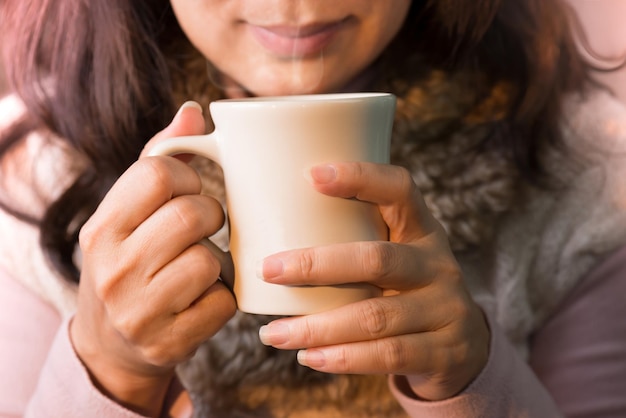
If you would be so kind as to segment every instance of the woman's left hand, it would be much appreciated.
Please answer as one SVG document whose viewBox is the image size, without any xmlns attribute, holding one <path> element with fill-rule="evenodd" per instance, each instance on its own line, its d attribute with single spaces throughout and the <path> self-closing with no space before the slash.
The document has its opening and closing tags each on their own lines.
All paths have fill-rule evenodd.
<svg viewBox="0 0 626 418">
<path fill-rule="evenodd" d="M 482 311 L 471 298 L 463 282 L 462 273 L 450 249 L 446 233 L 427 208 L 420 193 L 407 170 L 395 166 L 364 163 L 342 163 L 314 167 L 311 172 L 314 187 L 323 194 L 366 201 L 377 205 L 390 231 L 390 241 L 352 243 L 287 251 L 267 257 L 263 264 L 263 276 L 267 282 L 292 285 L 367 282 L 383 288 L 383 296 L 362 301 L 322 313 L 276 320 L 261 328 L 260 335 L 263 343 L 282 349 L 301 349 L 297 357 L 301 364 L 323 372 L 337 373 L 406 375 L 412 389 L 419 398 L 427 400 L 446 399 L 460 392 L 480 373 L 487 361 L 490 333 Z"/>
</svg>

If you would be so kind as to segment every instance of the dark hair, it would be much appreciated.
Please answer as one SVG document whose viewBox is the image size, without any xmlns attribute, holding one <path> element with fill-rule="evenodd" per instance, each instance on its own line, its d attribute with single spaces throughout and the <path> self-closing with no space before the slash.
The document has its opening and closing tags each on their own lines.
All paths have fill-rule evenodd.
<svg viewBox="0 0 626 418">
<path fill-rule="evenodd" d="M 186 59 L 197 54 L 185 39 L 167 0 L 110 0 L 106 2 L 75 0 L 1 1 L 0 8 L 3 30 L 3 55 L 11 88 L 25 103 L 29 113 L 1 136 L 0 156 L 21 140 L 28 131 L 41 129 L 61 138 L 85 159 L 84 169 L 69 188 L 50 205 L 42 219 L 29 219 L 40 226 L 43 248 L 55 267 L 67 278 L 78 282 L 79 273 L 72 260 L 79 229 L 95 209 L 113 182 L 138 156 L 146 141 L 164 126 L 175 111 L 174 93 L 178 87 L 172 83 Z M 565 92 L 576 90 L 587 81 L 586 70 L 573 45 L 565 15 L 558 0 L 413 0 L 411 12 L 396 45 L 418 51 L 433 65 L 452 70 L 480 71 L 492 83 L 505 80 L 515 87 L 506 123 L 501 125 L 498 137 L 503 148 L 512 150 L 520 170 L 531 177 L 542 172 L 538 151 L 544 141 L 559 141 L 560 100 Z M 45 83 L 54 82 L 53 90 Z"/>
<path fill-rule="evenodd" d="M 170 35 L 163 28 L 177 28 L 165 2 L 114 0 L 102 2 L 40 0 L 25 2 L 2 2 L 4 60 L 7 67 L 7 77 L 13 89 L 25 103 L 29 113 L 0 141 L 0 153 L 4 153 L 24 136 L 25 131 L 42 128 L 61 138 L 86 159 L 76 180 L 48 209 L 43 218 L 37 221 L 41 228 L 41 244 L 55 267 L 66 277 L 78 281 L 78 271 L 72 261 L 79 228 L 95 209 L 104 194 L 116 179 L 138 156 L 144 144 L 173 113 L 173 105 L 168 70 L 161 47 Z M 54 90 L 45 84 L 54 79 Z"/>
</svg>

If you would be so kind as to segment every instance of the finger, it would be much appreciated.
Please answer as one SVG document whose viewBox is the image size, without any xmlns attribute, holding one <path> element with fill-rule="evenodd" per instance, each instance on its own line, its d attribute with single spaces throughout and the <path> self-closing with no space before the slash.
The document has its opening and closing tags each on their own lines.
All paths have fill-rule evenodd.
<svg viewBox="0 0 626 418">
<path fill-rule="evenodd" d="M 382 215 L 390 230 L 390 240 L 397 242 L 406 242 L 438 231 L 440 227 L 429 211 L 409 172 L 403 168 L 395 166 L 360 162 L 336 163 L 316 166 L 311 169 L 311 177 L 315 188 L 322 193 L 338 197 L 353 198 L 377 204 Z"/>
<path fill-rule="evenodd" d="M 200 244 L 195 244 L 188 248 L 159 271 L 148 285 L 148 289 L 150 301 L 161 310 L 166 310 L 172 313 L 179 313 L 188 308 L 194 303 L 216 282 L 220 272 L 220 266 L 219 262 L 206 247 Z"/>
<path fill-rule="evenodd" d="M 460 338 L 458 333 L 437 331 L 401 335 L 374 340 L 318 347 L 299 351 L 297 357 L 299 363 L 322 372 L 341 374 L 391 374 L 407 376 L 412 389 L 423 398 L 433 400 L 446 399 L 458 393 L 482 371 L 489 355 L 489 339 L 488 332 L 478 338 L 471 334 L 467 334 Z"/>
<path fill-rule="evenodd" d="M 330 311 L 305 316 L 281 319 L 271 322 L 260 329 L 259 333 L 262 343 L 282 349 L 292 349 L 316 347 L 362 341 L 370 341 L 395 336 L 428 331 L 445 327 L 453 318 L 449 315 L 441 315 L 438 306 L 445 306 L 446 300 L 435 292 L 425 288 L 418 299 L 404 294 L 369 299 L 351 304 Z"/>
<path fill-rule="evenodd" d="M 437 357 L 444 355 L 443 349 L 438 349 L 436 343 L 432 341 L 439 338 L 433 333 L 423 334 L 411 334 L 365 342 L 358 342 L 303 350 L 299 351 L 297 357 L 300 364 L 323 372 L 341 374 L 396 374 L 400 375 L 411 374 L 417 375 L 431 372 L 434 363 L 438 361 Z"/>
<path fill-rule="evenodd" d="M 208 239 L 204 239 L 200 241 L 200 245 L 204 245 L 219 262 L 220 266 L 220 278 L 225 284 L 228 288 L 232 290 L 234 283 L 234 266 L 232 258 L 230 253 L 222 251 L 215 243 Z"/>
<path fill-rule="evenodd" d="M 423 287 L 443 276 L 460 275 L 459 267 L 446 246 L 437 242 L 439 235 L 429 235 L 410 245 L 381 241 L 358 242 L 291 250 L 271 255 L 264 259 L 261 272 L 264 280 L 270 283 L 297 285 L 316 285 L 367 282 L 382 288 L 401 290 Z"/>
<path fill-rule="evenodd" d="M 221 205 L 214 199 L 207 195 L 192 195 L 180 196 L 168 201 L 149 217 L 124 241 L 123 246 L 128 249 L 129 254 L 141 253 L 143 258 L 151 261 L 144 264 L 147 269 L 144 273 L 147 277 L 153 276 L 163 266 L 175 258 L 188 247 L 215 233 L 224 224 L 224 215 Z"/>
<path fill-rule="evenodd" d="M 174 337 L 181 338 L 185 338 L 193 344 L 198 344 L 215 335 L 236 312 L 236 303 L 234 297 L 228 288 L 221 281 L 217 281 L 210 286 L 204 294 L 185 310 L 176 315 L 174 330 Z"/>
<path fill-rule="evenodd" d="M 192 194 L 199 194 L 201 190 L 201 182 L 197 173 L 185 163 L 169 157 L 153 157 L 140 160 L 132 165 L 118 180 L 107 194 L 93 215 L 80 232 L 84 239 L 92 237 L 98 240 L 109 239 L 120 241 L 124 239 L 160 207 L 174 197 Z"/>
<path fill-rule="evenodd" d="M 200 179 L 195 172 L 184 165 L 173 163 L 175 159 L 151 157 L 149 162 L 140 162 L 133 164 L 111 189 L 96 212 L 92 217 L 93 221 L 89 223 L 88 227 L 106 226 L 106 231 L 98 230 L 97 232 L 111 232 L 119 229 L 123 234 L 127 234 L 138 225 L 152 212 L 166 200 L 176 195 L 198 193 L 201 187 Z M 201 106 L 194 102 L 186 102 L 179 110 L 170 125 L 156 135 L 146 145 L 140 157 L 145 157 L 154 144 L 173 136 L 201 134 L 205 132 L 205 124 Z M 91 230 L 87 229 L 84 235 L 91 236 Z M 131 201 L 134 205 L 133 210 L 128 210 Z M 168 171 L 172 176 L 168 176 Z"/>
<path fill-rule="evenodd" d="M 199 345 L 217 333 L 230 318 L 235 314 L 236 308 L 234 297 L 226 287 L 220 282 L 216 281 L 192 304 L 186 309 L 177 314 L 162 313 L 151 321 L 144 321 L 145 325 L 135 333 L 140 335 L 131 339 L 141 350 L 144 357 L 149 363 L 161 366 L 173 366 L 191 357 Z"/>
<path fill-rule="evenodd" d="M 142 151 L 140 158 L 147 156 L 152 148 L 155 144 L 167 139 L 179 136 L 196 135 L 206 133 L 206 127 L 201 105 L 193 101 L 188 101 L 183 104 L 173 119 L 169 126 L 158 133 L 147 143 Z"/>
</svg>

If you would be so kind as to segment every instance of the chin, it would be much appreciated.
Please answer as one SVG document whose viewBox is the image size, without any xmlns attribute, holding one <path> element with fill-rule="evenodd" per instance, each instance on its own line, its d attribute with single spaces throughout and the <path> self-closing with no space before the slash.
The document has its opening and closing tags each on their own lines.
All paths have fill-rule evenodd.
<svg viewBox="0 0 626 418">
<path fill-rule="evenodd" d="M 318 80 L 313 81 L 285 80 L 278 83 L 263 82 L 252 84 L 248 90 L 253 96 L 284 96 L 293 95 L 316 94 L 331 92 L 332 90 L 326 84 L 322 83 Z"/>
<path fill-rule="evenodd" d="M 338 92 L 346 84 L 346 80 L 338 77 L 328 77 L 327 74 L 332 74 L 332 71 L 324 71 L 324 69 L 314 69 L 306 71 L 298 71 L 297 62 L 294 62 L 292 71 L 284 71 L 267 72 L 252 80 L 245 80 L 241 85 L 246 86 L 248 92 L 256 96 L 277 96 L 330 93 Z"/>
</svg>

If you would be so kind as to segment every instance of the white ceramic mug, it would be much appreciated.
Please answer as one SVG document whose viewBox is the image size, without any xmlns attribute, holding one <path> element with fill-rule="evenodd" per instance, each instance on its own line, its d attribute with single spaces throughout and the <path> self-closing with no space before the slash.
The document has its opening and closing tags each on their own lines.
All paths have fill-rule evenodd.
<svg viewBox="0 0 626 418">
<path fill-rule="evenodd" d="M 274 315 L 299 315 L 319 312 L 378 295 L 381 290 L 368 284 L 329 286 L 289 286 L 266 283 L 258 276 L 257 267 L 266 256 L 285 250 L 347 242 L 388 239 L 388 231 L 376 206 L 366 202 L 327 196 L 316 191 L 307 179 L 309 169 L 316 164 L 345 161 L 389 162 L 389 145 L 395 107 L 395 96 L 384 93 L 348 93 L 220 100 L 210 104 L 210 112 L 216 128 L 211 134 L 168 139 L 154 146 L 150 155 L 173 155 L 179 153 L 196 153 L 217 162 L 224 172 L 230 233 L 230 248 L 235 268 L 234 292 L 240 310 L 250 313 Z"/>
</svg>

